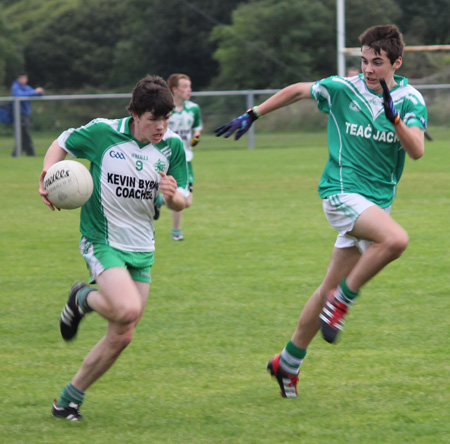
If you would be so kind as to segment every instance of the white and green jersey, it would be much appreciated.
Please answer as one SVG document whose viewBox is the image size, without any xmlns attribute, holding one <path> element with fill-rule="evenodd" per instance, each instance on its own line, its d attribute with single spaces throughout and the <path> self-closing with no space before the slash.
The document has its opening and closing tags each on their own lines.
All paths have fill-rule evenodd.
<svg viewBox="0 0 450 444">
<path fill-rule="evenodd" d="M 363 75 L 345 78 L 334 76 L 318 81 L 311 86 L 310 95 L 317 101 L 319 110 L 329 114 L 328 125 L 328 141 L 329 157 L 321 177 L 318 189 L 321 198 L 340 193 L 358 193 L 383 208 L 391 204 L 395 196 L 396 186 L 402 174 L 405 160 L 405 153 L 390 121 L 386 118 L 382 101 L 382 95 L 377 94 L 366 86 Z M 409 85 L 406 78 L 399 76 L 393 76 L 397 84 L 391 91 L 391 95 L 403 121 L 409 126 L 418 126 L 425 131 L 427 124 L 427 111 L 423 97 L 415 88 Z"/>
<path fill-rule="evenodd" d="M 80 231 L 88 241 L 105 244 L 124 251 L 139 252 L 154 252 L 155 246 L 153 218 L 154 214 L 154 201 L 158 194 L 162 171 L 175 178 L 180 192 L 187 198 L 189 192 L 187 186 L 187 167 L 181 139 L 169 129 L 160 144 L 141 143 L 131 135 L 129 127 L 131 117 L 116 120 L 96 119 L 77 129 L 70 129 L 62 133 L 58 139 L 58 144 L 72 156 L 87 159 L 91 162 L 90 169 L 94 183 L 93 195 L 81 209 Z"/>
<path fill-rule="evenodd" d="M 192 137 L 192 133 L 196 130 L 200 131 L 203 129 L 203 125 L 200 108 L 196 103 L 188 100 L 184 102 L 184 106 L 182 112 L 173 111 L 170 117 L 169 124 L 169 128 L 181 137 L 186 154 L 186 159 L 189 163 L 193 158 L 193 151 L 190 144 Z"/>
</svg>

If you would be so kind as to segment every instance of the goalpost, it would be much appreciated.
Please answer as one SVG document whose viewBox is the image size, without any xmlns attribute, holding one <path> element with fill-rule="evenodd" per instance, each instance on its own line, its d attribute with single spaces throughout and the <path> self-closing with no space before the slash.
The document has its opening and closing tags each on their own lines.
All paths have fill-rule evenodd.
<svg viewBox="0 0 450 444">
<path fill-rule="evenodd" d="M 338 69 L 337 71 L 339 76 L 345 76 L 346 69 L 345 58 L 345 54 L 354 55 L 361 55 L 361 48 L 345 47 L 345 0 L 337 0 L 337 65 Z M 419 46 L 405 46 L 404 51 L 450 51 L 450 45 L 421 45 Z"/>
</svg>

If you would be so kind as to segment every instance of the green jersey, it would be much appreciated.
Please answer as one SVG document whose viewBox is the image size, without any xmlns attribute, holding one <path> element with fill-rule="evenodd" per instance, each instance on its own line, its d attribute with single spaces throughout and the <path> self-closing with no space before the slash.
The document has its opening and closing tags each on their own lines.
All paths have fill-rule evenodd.
<svg viewBox="0 0 450 444">
<path fill-rule="evenodd" d="M 192 132 L 195 130 L 202 131 L 203 126 L 200 108 L 197 104 L 188 100 L 184 102 L 184 106 L 181 112 L 173 111 L 170 117 L 169 124 L 169 128 L 181 137 L 184 147 L 186 155 L 186 159 L 189 163 L 193 158 L 193 152 L 190 144 L 192 137 Z"/>
<path fill-rule="evenodd" d="M 396 186 L 402 174 L 405 160 L 405 153 L 390 121 L 386 118 L 382 101 L 382 95 L 377 94 L 366 86 L 363 75 L 345 78 L 334 76 L 318 81 L 311 86 L 310 95 L 317 101 L 319 110 L 329 114 L 328 125 L 328 141 L 329 157 L 321 177 L 318 189 L 321 198 L 340 193 L 358 193 L 383 208 L 391 204 L 395 196 Z M 407 126 L 418 126 L 425 131 L 427 124 L 427 111 L 423 97 L 403 76 L 393 76 L 397 84 L 390 92 L 397 110 Z"/>
<path fill-rule="evenodd" d="M 116 120 L 96 119 L 77 129 L 70 129 L 62 133 L 58 139 L 59 145 L 73 157 L 83 158 L 90 161 L 90 171 L 93 177 L 94 187 L 93 195 L 81 209 L 80 230 L 82 234 L 88 241 L 105 244 L 124 251 L 139 252 L 154 252 L 155 246 L 153 218 L 154 214 L 154 201 L 158 194 L 161 177 L 160 172 L 164 172 L 176 179 L 179 191 L 187 198 L 189 192 L 187 186 L 187 170 L 184 150 L 181 139 L 168 128 L 161 142 L 155 145 L 151 143 L 143 143 L 132 137 L 129 126 L 131 117 Z"/>
</svg>

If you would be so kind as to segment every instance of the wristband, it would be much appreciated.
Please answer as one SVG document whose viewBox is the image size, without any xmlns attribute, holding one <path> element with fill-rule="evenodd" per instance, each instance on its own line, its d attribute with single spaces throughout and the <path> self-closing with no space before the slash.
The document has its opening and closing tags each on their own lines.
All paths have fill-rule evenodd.
<svg viewBox="0 0 450 444">
<path fill-rule="evenodd" d="M 252 121 L 254 121 L 261 117 L 261 116 L 258 111 L 256 106 L 254 106 L 254 107 L 247 110 L 247 112 L 250 117 Z"/>
</svg>

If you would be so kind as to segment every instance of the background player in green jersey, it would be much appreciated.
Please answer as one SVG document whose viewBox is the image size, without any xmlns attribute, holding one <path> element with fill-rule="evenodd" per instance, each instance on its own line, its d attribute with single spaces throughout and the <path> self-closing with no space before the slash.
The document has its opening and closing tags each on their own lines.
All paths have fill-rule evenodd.
<svg viewBox="0 0 450 444">
<path fill-rule="evenodd" d="M 406 154 L 416 160 L 424 154 L 424 132 L 426 128 L 427 111 L 421 94 L 408 83 L 406 78 L 394 74 L 402 65 L 404 42 L 398 29 L 392 25 L 370 27 L 360 37 L 362 49 L 361 70 L 363 75 L 348 77 L 335 76 L 312 83 L 298 83 L 286 87 L 258 106 L 216 130 L 216 135 L 228 137 L 236 131 L 236 140 L 243 135 L 257 118 L 302 99 L 312 98 L 316 100 L 321 111 L 328 113 L 328 139 L 329 157 L 319 183 L 319 194 L 322 198 L 324 211 L 329 222 L 339 232 L 324 280 L 307 302 L 300 316 L 297 328 L 281 354 L 275 356 L 268 362 L 268 369 L 280 384 L 282 397 L 296 397 L 299 368 L 306 354 L 307 347 L 320 329 L 325 340 L 333 344 L 342 328 L 344 316 L 364 285 L 390 262 L 398 258 L 408 246 L 408 234 L 389 214 L 397 183 L 402 173 Z"/>
<path fill-rule="evenodd" d="M 111 367 L 132 339 L 134 330 L 144 312 L 150 285 L 150 269 L 153 263 L 154 249 L 154 202 L 159 191 L 164 193 L 166 205 L 174 211 L 182 211 L 186 206 L 188 193 L 185 155 L 181 139 L 168 128 L 169 118 L 174 106 L 173 97 L 164 80 L 156 76 L 147 76 L 136 84 L 128 107 L 131 117 L 114 120 L 97 119 L 82 127 L 65 131 L 51 145 L 46 154 L 39 184 L 39 191 L 45 204 L 54 210 L 43 187 L 43 179 L 48 168 L 68 155 L 89 160 L 94 183 L 93 195 L 81 209 L 80 230 L 82 234 L 80 249 L 91 275 L 91 283 L 96 282 L 99 289 L 83 283 L 76 283 L 72 288 L 60 319 L 61 334 L 66 341 L 73 339 L 77 333 L 79 323 L 86 313 L 95 311 L 108 320 L 107 333 L 88 354 L 72 381 L 65 386 L 58 399 L 53 404 L 52 415 L 76 421 L 82 418 L 79 408 L 84 399 L 86 390 Z"/>
<path fill-rule="evenodd" d="M 184 74 L 172 74 L 168 79 L 168 85 L 174 96 L 175 108 L 170 118 L 169 124 L 169 128 L 179 135 L 183 141 L 188 168 L 188 178 L 190 193 L 188 198 L 187 207 L 191 206 L 193 198 L 193 193 L 194 175 L 192 163 L 193 157 L 193 147 L 199 143 L 200 136 L 203 126 L 200 108 L 198 105 L 190 100 L 192 90 L 190 78 Z M 172 225 L 171 240 L 180 241 L 184 239 L 182 232 L 182 212 L 176 212 L 172 211 Z"/>
</svg>

